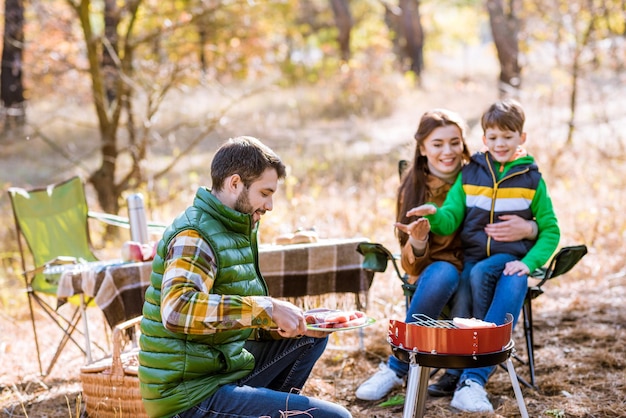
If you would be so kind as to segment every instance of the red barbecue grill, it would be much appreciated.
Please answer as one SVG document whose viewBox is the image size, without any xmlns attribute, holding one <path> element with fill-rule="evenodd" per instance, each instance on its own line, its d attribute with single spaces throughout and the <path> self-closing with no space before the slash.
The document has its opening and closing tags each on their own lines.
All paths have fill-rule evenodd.
<svg viewBox="0 0 626 418">
<path fill-rule="evenodd" d="M 459 369 L 491 366 L 506 362 L 507 368 L 522 417 L 529 418 L 512 361 L 510 357 L 514 349 L 514 343 L 511 338 L 513 317 L 508 313 L 503 324 L 491 327 L 469 328 L 459 328 L 453 320 L 436 320 L 424 315 L 414 315 L 414 322 L 407 323 L 396 320 L 390 320 L 389 327 L 388 340 L 396 357 L 402 361 L 409 363 L 409 368 L 403 418 L 423 418 L 430 368 L 454 368 Z"/>
</svg>

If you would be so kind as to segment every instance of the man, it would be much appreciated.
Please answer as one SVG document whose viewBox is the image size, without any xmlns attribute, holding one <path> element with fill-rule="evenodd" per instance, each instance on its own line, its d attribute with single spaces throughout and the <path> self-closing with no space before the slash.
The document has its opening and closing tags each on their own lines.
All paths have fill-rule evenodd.
<svg viewBox="0 0 626 418">
<path fill-rule="evenodd" d="M 212 189 L 200 187 L 193 202 L 167 229 L 158 245 L 143 311 L 139 374 L 142 398 L 148 415 L 152 417 L 278 417 L 301 414 L 314 417 L 352 417 L 345 408 L 325 401 L 309 398 L 298 394 L 326 346 L 328 334 L 307 329 L 302 310 L 290 303 L 269 297 L 266 284 L 260 273 L 258 265 L 257 231 L 260 218 L 273 207 L 273 197 L 280 179 L 285 178 L 285 166 L 274 152 L 254 137 L 239 137 L 228 141 L 217 151 L 211 165 Z"/>
</svg>

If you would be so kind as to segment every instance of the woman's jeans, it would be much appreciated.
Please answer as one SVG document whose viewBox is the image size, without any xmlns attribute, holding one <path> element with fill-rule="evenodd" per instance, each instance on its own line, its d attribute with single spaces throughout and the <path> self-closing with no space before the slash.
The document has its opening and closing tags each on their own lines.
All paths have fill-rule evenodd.
<svg viewBox="0 0 626 418">
<path fill-rule="evenodd" d="M 443 309 L 457 291 L 460 279 L 460 275 L 457 269 L 453 264 L 442 261 L 436 261 L 424 269 L 417 282 L 417 286 L 408 309 L 405 322 L 414 322 L 413 314 L 423 314 L 435 319 L 439 317 Z M 405 376 L 408 372 L 409 365 L 397 359 L 394 355 L 390 355 L 388 363 L 389 368 L 395 372 L 399 376 Z"/>
<path fill-rule="evenodd" d="M 220 387 L 214 394 L 190 409 L 178 414 L 173 418 L 228 417 L 246 418 L 275 417 L 351 418 L 351 414 L 344 407 L 325 401 L 299 395 L 316 362 L 322 354 L 328 342 L 327 338 L 304 337 L 299 339 L 286 339 L 267 341 L 247 341 L 245 348 L 255 356 L 255 368 L 249 375 L 237 382 Z"/>
</svg>

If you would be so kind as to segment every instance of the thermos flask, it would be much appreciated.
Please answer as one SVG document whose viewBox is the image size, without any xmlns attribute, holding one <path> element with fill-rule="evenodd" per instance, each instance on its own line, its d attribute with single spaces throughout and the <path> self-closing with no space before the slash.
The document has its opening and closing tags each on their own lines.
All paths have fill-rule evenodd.
<svg viewBox="0 0 626 418">
<path fill-rule="evenodd" d="M 144 205 L 143 197 L 141 193 L 136 193 L 128 196 L 127 198 L 129 217 L 131 237 L 131 240 L 145 244 L 149 241 L 146 216 Z"/>
</svg>

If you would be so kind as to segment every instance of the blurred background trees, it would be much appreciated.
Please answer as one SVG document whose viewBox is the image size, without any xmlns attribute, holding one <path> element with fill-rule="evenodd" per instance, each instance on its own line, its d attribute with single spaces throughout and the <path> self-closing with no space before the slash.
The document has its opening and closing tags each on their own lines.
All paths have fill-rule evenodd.
<svg viewBox="0 0 626 418">
<path fill-rule="evenodd" d="M 445 69 L 441 65 L 450 51 L 463 49 L 467 56 L 451 65 L 462 69 L 462 82 L 472 77 L 471 65 L 477 47 L 489 47 L 499 63 L 500 73 L 492 83 L 497 94 L 518 96 L 526 69 L 541 67 L 549 79 L 543 88 L 555 88 L 554 78 L 569 91 L 569 142 L 576 128 L 580 82 L 592 82 L 601 86 L 620 82 L 626 55 L 626 4 L 621 0 L 598 1 L 590 0 L 485 0 L 335 0 L 229 1 L 207 0 L 30 0 L 5 0 L 1 85 L 3 140 L 36 139 L 45 142 L 59 161 L 58 171 L 80 170 L 96 190 L 100 206 L 107 212 L 118 213 L 125 190 L 149 188 L 234 117 L 250 98 L 273 89 L 312 86 L 321 93 L 316 99 L 297 95 L 289 105 L 297 119 L 310 112 L 329 119 L 385 117 L 393 111 L 398 90 L 421 87 L 422 78 Z M 26 114 L 26 104 L 39 110 L 34 115 Z"/>
<path fill-rule="evenodd" d="M 6 0 L 4 17 L 5 15 L 2 55 L 2 64 L 0 68 L 0 99 L 5 117 L 12 126 L 21 125 L 24 121 L 24 97 L 22 73 L 23 69 L 24 25 L 24 9 L 22 0 Z"/>
</svg>

